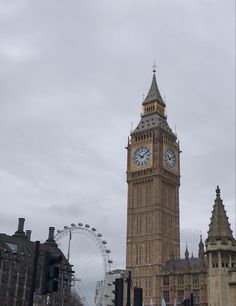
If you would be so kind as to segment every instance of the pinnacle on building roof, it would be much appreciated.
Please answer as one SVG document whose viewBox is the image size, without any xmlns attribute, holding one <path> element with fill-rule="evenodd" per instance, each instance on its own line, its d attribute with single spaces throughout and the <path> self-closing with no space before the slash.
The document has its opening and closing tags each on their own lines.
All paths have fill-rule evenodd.
<svg viewBox="0 0 236 306">
<path fill-rule="evenodd" d="M 226 211 L 224 207 L 223 202 L 220 196 L 220 190 L 219 186 L 217 186 L 216 191 L 216 197 L 214 205 L 210 222 L 208 234 L 208 239 L 220 239 L 222 238 L 233 239 L 233 235 L 230 226 L 227 215 L 226 216 Z"/>
<path fill-rule="evenodd" d="M 203 258 L 205 253 L 204 246 L 204 244 L 202 240 L 202 233 L 200 236 L 199 248 L 198 252 L 198 256 L 199 258 Z"/>
<path fill-rule="evenodd" d="M 189 253 L 188 248 L 186 243 L 185 257 L 185 259 L 189 259 Z"/>
<path fill-rule="evenodd" d="M 156 66 L 154 63 L 153 68 L 153 77 L 152 81 L 151 86 L 147 95 L 143 103 L 143 105 L 151 102 L 155 102 L 155 101 L 160 103 L 161 105 L 165 107 L 166 106 L 165 103 L 162 98 L 157 85 L 156 76 Z"/>
<path fill-rule="evenodd" d="M 204 248 L 204 245 L 202 239 L 202 234 L 200 234 L 200 237 L 199 248 Z"/>
</svg>

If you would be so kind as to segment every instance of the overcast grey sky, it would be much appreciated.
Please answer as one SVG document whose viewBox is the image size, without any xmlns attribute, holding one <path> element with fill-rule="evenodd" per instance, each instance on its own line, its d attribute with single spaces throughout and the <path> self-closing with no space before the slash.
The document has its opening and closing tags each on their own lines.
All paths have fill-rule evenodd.
<svg viewBox="0 0 236 306">
<path fill-rule="evenodd" d="M 125 267 L 126 200 L 127 194 L 125 171 L 126 167 L 126 145 L 132 122 L 135 127 L 139 120 L 143 93 L 147 94 L 151 81 L 153 59 L 157 64 L 157 79 L 160 91 L 166 100 L 168 121 L 172 129 L 176 127 L 182 150 L 180 202 L 181 216 L 181 239 L 183 248 L 186 241 L 195 252 L 201 230 L 205 240 L 215 195 L 215 188 L 218 183 L 222 190 L 222 195 L 232 227 L 235 230 L 235 7 L 234 0 L 124 0 L 116 1 L 100 0 L 40 1 L 24 0 L 18 1 L 0 0 L 0 204 L 0 232 L 12 234 L 16 229 L 18 217 L 26 217 L 26 227 L 33 230 L 32 239 L 46 240 L 49 225 L 60 229 L 66 224 L 81 222 L 88 223 L 97 228 L 103 233 L 113 253 L 114 267 Z"/>
</svg>

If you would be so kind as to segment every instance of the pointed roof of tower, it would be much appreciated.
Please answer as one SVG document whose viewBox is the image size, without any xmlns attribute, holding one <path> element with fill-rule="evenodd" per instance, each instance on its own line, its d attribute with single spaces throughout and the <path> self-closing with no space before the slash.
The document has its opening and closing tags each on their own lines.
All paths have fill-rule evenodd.
<svg viewBox="0 0 236 306">
<path fill-rule="evenodd" d="M 216 197 L 215 202 L 213 207 L 212 216 L 210 222 L 208 234 L 208 239 L 215 239 L 224 238 L 233 239 L 233 235 L 230 226 L 227 215 L 226 216 L 226 211 L 224 207 L 223 202 L 220 196 L 220 190 L 219 186 L 217 186 L 216 191 Z"/>
<path fill-rule="evenodd" d="M 148 103 L 157 101 L 158 102 L 165 107 L 166 106 L 165 103 L 162 98 L 157 85 L 156 76 L 156 66 L 154 63 L 153 68 L 153 76 L 151 86 L 147 95 L 143 103 L 143 105 Z"/>
<path fill-rule="evenodd" d="M 186 244 L 185 257 L 185 259 L 189 259 L 189 253 L 187 244 Z"/>
<path fill-rule="evenodd" d="M 200 235 L 200 239 L 198 253 L 198 257 L 201 258 L 199 259 L 204 258 L 205 252 L 204 248 L 204 244 L 202 240 L 202 235 Z"/>
<path fill-rule="evenodd" d="M 202 248 L 204 249 L 204 245 L 202 239 L 202 233 L 200 236 L 199 249 L 203 249 Z"/>
</svg>

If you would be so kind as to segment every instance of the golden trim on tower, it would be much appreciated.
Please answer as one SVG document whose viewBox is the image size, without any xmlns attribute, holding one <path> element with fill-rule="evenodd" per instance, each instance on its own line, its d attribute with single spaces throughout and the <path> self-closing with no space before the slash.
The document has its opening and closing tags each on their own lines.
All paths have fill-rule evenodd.
<svg viewBox="0 0 236 306">
<path fill-rule="evenodd" d="M 164 140 L 163 145 L 163 168 L 176 174 L 180 173 L 179 172 L 179 149 L 177 144 L 172 142 L 169 142 Z"/>
<path fill-rule="evenodd" d="M 154 112 L 156 112 L 163 116 L 165 116 L 165 110 L 164 105 L 163 107 L 160 103 L 156 102 L 151 102 L 153 103 L 150 103 L 143 105 L 143 111 L 142 116 L 144 116 Z"/>
<path fill-rule="evenodd" d="M 130 161 L 130 171 L 136 171 L 148 168 L 151 168 L 153 165 L 153 144 L 149 142 L 143 142 L 142 144 L 136 145 L 131 148 Z M 145 154 L 148 158 L 145 163 Z M 135 154 L 139 155 L 136 158 Z M 143 150 L 141 149 L 144 148 Z M 140 154 L 139 152 L 140 149 Z M 143 162 L 142 160 L 143 158 Z M 140 163 L 139 161 L 140 159 Z"/>
</svg>

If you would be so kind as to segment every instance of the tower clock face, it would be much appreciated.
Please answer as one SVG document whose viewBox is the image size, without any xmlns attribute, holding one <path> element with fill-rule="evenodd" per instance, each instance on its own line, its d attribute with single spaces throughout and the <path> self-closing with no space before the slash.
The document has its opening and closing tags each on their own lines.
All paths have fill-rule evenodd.
<svg viewBox="0 0 236 306">
<path fill-rule="evenodd" d="M 164 155 L 166 164 L 167 164 L 168 168 L 173 169 L 176 165 L 176 158 L 175 153 L 171 148 L 167 148 L 165 151 Z"/>
<path fill-rule="evenodd" d="M 151 155 L 150 149 L 148 147 L 144 146 L 143 146 L 141 147 L 140 147 L 135 151 L 133 156 L 133 160 L 136 165 L 140 167 L 145 165 L 149 162 Z"/>
</svg>

